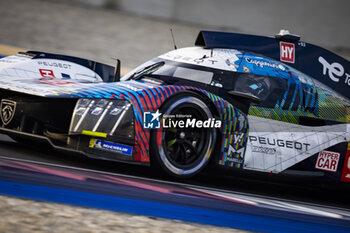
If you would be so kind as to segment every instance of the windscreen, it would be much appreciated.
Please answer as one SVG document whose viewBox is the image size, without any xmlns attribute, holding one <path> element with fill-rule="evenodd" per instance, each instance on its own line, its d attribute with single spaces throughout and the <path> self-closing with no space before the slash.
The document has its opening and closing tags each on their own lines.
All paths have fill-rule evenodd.
<svg viewBox="0 0 350 233">
<path fill-rule="evenodd" d="M 177 63 L 176 64 L 166 63 L 163 61 L 150 64 L 149 63 L 145 66 L 138 67 L 133 73 L 132 71 L 130 75 L 126 75 L 122 80 L 134 79 L 138 79 L 144 75 L 161 75 L 184 79 L 192 81 L 200 82 L 206 84 L 210 84 L 213 78 L 214 74 L 213 72 L 205 70 L 198 70 L 198 68 L 185 67 L 181 66 Z"/>
</svg>

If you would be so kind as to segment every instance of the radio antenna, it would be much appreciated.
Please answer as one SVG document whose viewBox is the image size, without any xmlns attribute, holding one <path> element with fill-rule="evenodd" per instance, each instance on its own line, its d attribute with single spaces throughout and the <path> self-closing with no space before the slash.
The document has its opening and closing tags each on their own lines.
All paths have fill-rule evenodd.
<svg viewBox="0 0 350 233">
<path fill-rule="evenodd" d="M 211 48 L 211 57 L 213 57 L 213 48 Z M 215 36 L 213 39 L 214 43 L 216 39 L 216 38 Z"/>
<path fill-rule="evenodd" d="M 174 37 L 173 32 L 171 27 L 170 30 L 173 42 L 174 46 L 175 51 L 177 48 Z"/>
</svg>

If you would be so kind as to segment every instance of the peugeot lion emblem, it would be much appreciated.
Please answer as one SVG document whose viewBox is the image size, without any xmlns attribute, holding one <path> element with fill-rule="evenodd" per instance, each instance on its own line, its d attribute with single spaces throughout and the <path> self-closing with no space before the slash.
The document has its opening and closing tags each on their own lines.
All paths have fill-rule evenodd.
<svg viewBox="0 0 350 233">
<path fill-rule="evenodd" d="M 0 105 L 1 110 L 1 114 L 0 114 L 2 122 L 5 125 L 9 124 L 13 118 L 16 108 L 16 102 L 10 100 L 2 99 L 1 102 L 1 107 Z"/>
</svg>

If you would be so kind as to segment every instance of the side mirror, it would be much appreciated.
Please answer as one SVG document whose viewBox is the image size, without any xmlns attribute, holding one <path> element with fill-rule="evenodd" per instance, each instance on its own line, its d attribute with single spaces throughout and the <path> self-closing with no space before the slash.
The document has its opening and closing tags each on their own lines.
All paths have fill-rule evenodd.
<svg viewBox="0 0 350 233">
<path fill-rule="evenodd" d="M 113 82 L 117 82 L 120 81 L 121 73 L 120 75 L 121 71 L 121 61 L 118 59 L 116 59 L 117 63 L 115 69 L 114 75 L 114 79 Z"/>
<path fill-rule="evenodd" d="M 234 98 L 239 99 L 237 100 L 242 100 L 242 102 L 243 102 L 250 105 L 253 104 L 260 104 L 262 102 L 261 99 L 251 94 L 237 91 L 231 90 L 227 92 L 227 93 Z"/>
</svg>

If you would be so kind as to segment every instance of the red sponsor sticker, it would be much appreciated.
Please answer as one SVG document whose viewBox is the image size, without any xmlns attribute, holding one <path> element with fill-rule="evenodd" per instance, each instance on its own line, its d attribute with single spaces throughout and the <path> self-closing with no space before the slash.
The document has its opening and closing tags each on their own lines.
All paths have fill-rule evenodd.
<svg viewBox="0 0 350 233">
<path fill-rule="evenodd" d="M 55 78 L 54 74 L 52 70 L 44 69 L 39 69 L 41 76 L 45 78 Z"/>
<path fill-rule="evenodd" d="M 323 151 L 319 153 L 316 163 L 315 168 L 328 171 L 335 172 L 337 171 L 339 161 L 340 157 L 340 153 L 329 151 Z"/>
<path fill-rule="evenodd" d="M 346 155 L 345 161 L 342 174 L 341 180 L 345 182 L 350 182 L 350 142 L 348 145 L 348 149 Z"/>
<path fill-rule="evenodd" d="M 280 43 L 280 60 L 284 62 L 294 63 L 295 61 L 295 45 L 293 43 L 281 42 Z"/>
</svg>

